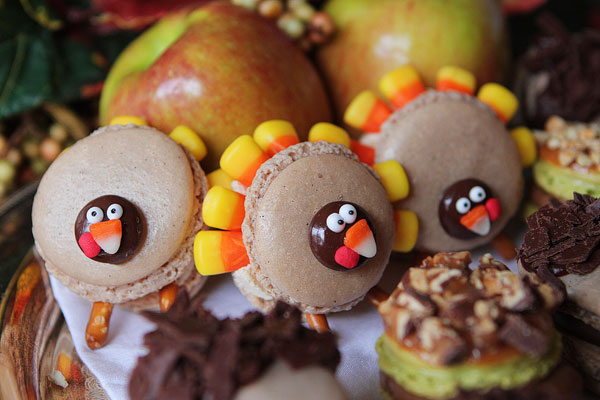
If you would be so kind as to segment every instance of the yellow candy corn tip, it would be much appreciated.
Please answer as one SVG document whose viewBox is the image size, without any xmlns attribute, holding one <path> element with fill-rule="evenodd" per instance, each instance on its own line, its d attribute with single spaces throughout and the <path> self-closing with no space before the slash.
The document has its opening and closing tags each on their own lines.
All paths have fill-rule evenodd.
<svg viewBox="0 0 600 400">
<path fill-rule="evenodd" d="M 202 231 L 197 233 L 194 242 L 194 260 L 197 271 L 203 276 L 220 274 L 227 272 L 220 255 L 221 237 L 222 231 Z"/>
<path fill-rule="evenodd" d="M 264 153 L 260 147 L 250 135 L 242 135 L 235 139 L 226 149 L 223 153 L 220 160 L 220 167 L 223 170 L 234 179 L 238 179 L 243 176 L 248 165 L 258 159 L 263 157 Z"/>
<path fill-rule="evenodd" d="M 194 131 L 188 127 L 183 125 L 180 125 L 173 129 L 169 136 L 176 142 L 181 145 L 185 147 L 194 157 L 197 161 L 201 161 L 205 157 L 207 153 L 207 149 L 205 144 L 198 134 Z"/>
<path fill-rule="evenodd" d="M 221 169 L 218 169 L 208 174 L 207 173 L 207 178 L 209 187 L 221 186 L 227 189 L 231 189 L 231 184 L 234 180 L 227 173 Z"/>
<path fill-rule="evenodd" d="M 399 252 L 409 252 L 413 250 L 417 241 L 419 229 L 419 225 L 417 216 L 414 212 L 406 210 L 395 210 L 394 213 L 395 222 L 396 226 L 395 235 L 393 246 L 393 250 Z"/>
<path fill-rule="evenodd" d="M 409 182 L 406 174 L 401 164 L 394 160 L 390 160 L 373 165 L 373 167 L 380 177 L 388 195 L 390 202 L 394 202 L 405 198 L 408 196 L 410 188 Z"/>
<path fill-rule="evenodd" d="M 371 109 L 377 98 L 373 92 L 367 90 L 360 93 L 355 97 L 347 108 L 344 115 L 344 122 L 353 127 L 358 128 L 362 127 L 368 116 Z"/>
<path fill-rule="evenodd" d="M 455 66 L 449 65 L 443 67 L 438 71 L 437 76 L 437 81 L 445 79 L 451 79 L 464 86 L 471 88 L 475 88 L 476 84 L 476 79 L 474 75 L 469 71 L 465 69 Z"/>
<path fill-rule="evenodd" d="M 503 86 L 496 83 L 487 83 L 481 87 L 477 96 L 480 101 L 487 104 L 497 112 L 501 114 L 501 118 L 506 122 L 510 120 L 516 111 L 519 105 L 518 99 L 516 97 L 511 91 Z"/>
<path fill-rule="evenodd" d="M 256 142 L 263 151 L 268 152 L 271 145 L 279 139 L 285 137 L 293 137 L 298 139 L 297 133 L 294 127 L 290 122 L 283 120 L 271 120 L 262 123 L 255 129 L 253 137 Z"/>
<path fill-rule="evenodd" d="M 537 145 L 532 133 L 528 128 L 524 127 L 518 127 L 510 131 L 510 133 L 517 146 L 521 158 L 522 166 L 524 167 L 528 167 L 534 164 L 538 156 L 538 152 Z"/>
<path fill-rule="evenodd" d="M 134 116 L 125 115 L 121 116 L 118 116 L 114 118 L 110 121 L 109 125 L 126 125 L 131 124 L 144 126 L 148 126 L 148 124 L 144 119 Z"/>
<path fill-rule="evenodd" d="M 309 133 L 308 138 L 310 142 L 324 141 L 332 143 L 337 143 L 343 145 L 350 149 L 351 141 L 349 134 L 342 128 L 336 125 L 329 123 L 325 122 L 321 122 L 316 124 L 310 129 Z"/>
<path fill-rule="evenodd" d="M 416 69 L 410 65 L 405 65 L 386 73 L 379 81 L 379 89 L 388 99 L 394 96 L 399 87 L 402 87 L 412 83 L 422 81 Z"/>
<path fill-rule="evenodd" d="M 211 227 L 226 230 L 230 230 L 239 229 L 244 215 L 244 196 L 224 187 L 216 186 L 208 190 L 202 205 L 202 216 L 205 224 Z"/>
</svg>

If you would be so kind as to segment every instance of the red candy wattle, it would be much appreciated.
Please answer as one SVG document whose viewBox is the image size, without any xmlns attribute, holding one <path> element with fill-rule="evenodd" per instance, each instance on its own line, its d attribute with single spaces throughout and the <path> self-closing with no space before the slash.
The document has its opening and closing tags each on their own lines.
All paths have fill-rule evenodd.
<svg viewBox="0 0 600 400">
<path fill-rule="evenodd" d="M 499 201 L 495 198 L 491 198 L 486 202 L 485 206 L 487 210 L 490 220 L 490 221 L 494 221 L 499 218 L 500 215 L 502 211 L 501 208 Z"/>
<path fill-rule="evenodd" d="M 358 253 L 346 246 L 342 246 L 336 251 L 335 256 L 335 261 L 340 265 L 346 268 L 351 269 L 355 267 L 358 263 L 360 256 Z"/>
<path fill-rule="evenodd" d="M 100 247 L 93 238 L 90 232 L 86 232 L 79 238 L 78 243 L 80 247 L 86 256 L 90 258 L 96 257 L 100 253 L 101 249 Z"/>
</svg>

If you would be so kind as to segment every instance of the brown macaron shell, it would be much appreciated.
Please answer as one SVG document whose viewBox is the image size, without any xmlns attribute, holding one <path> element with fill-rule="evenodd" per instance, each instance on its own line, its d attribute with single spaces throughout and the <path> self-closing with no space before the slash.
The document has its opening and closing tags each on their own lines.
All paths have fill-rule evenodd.
<svg viewBox="0 0 600 400">
<path fill-rule="evenodd" d="M 498 118 L 491 108 L 471 96 L 451 91 L 444 92 L 429 90 L 395 113 L 383 124 L 380 134 L 365 136 L 364 142 L 376 148 L 376 162 L 394 159 L 403 165 L 410 183 L 410 195 L 398 203 L 398 208 L 410 210 L 417 214 L 419 222 L 419 234 L 416 249 L 432 252 L 466 250 L 485 244 L 498 234 L 517 210 L 521 199 L 523 183 L 521 161 L 517 147 L 504 125 Z M 445 189 L 457 181 L 470 178 L 482 181 L 489 186 L 502 207 L 502 212 L 499 218 L 491 224 L 491 230 L 487 235 L 466 240 L 450 236 L 441 225 L 438 215 L 439 202 Z"/>
<path fill-rule="evenodd" d="M 158 290 L 174 281 L 196 293 L 205 281 L 196 279 L 193 263 L 193 242 L 195 234 L 205 227 L 200 213 L 201 203 L 208 189 L 206 177 L 196 160 L 184 149 L 167 136 L 153 128 L 129 125 L 104 127 L 72 146 L 53 163 L 40 184 L 33 206 L 33 231 L 37 249 L 50 273 L 73 292 L 91 301 L 102 301 L 117 304 L 132 302 L 131 309 L 154 308 L 158 303 Z M 108 194 L 122 197 L 133 203 L 142 214 L 148 229 L 137 252 L 131 259 L 119 264 L 102 263 L 86 257 L 78 245 L 74 231 L 74 226 L 78 213 L 90 200 Z"/>
<path fill-rule="evenodd" d="M 392 247 L 394 234 L 394 221 L 392 209 L 383 186 L 374 171 L 360 162 L 351 151 L 341 145 L 322 142 L 312 143 L 305 142 L 290 147 L 278 154 L 261 166 L 246 194 L 246 215 L 242 228 L 245 245 L 249 255 L 250 265 L 234 273 L 234 280 L 241 290 L 260 308 L 269 308 L 274 299 L 281 299 L 311 313 L 324 313 L 349 309 L 364 297 L 367 291 L 378 282 L 388 262 Z M 325 205 L 335 201 L 347 201 L 357 204 L 366 211 L 374 224 L 377 250 L 377 254 L 358 269 L 346 271 L 335 271 L 324 266 L 314 256 L 310 248 L 308 228 L 315 214 Z M 265 296 L 251 296 L 258 288 Z M 249 281 L 257 287 L 248 288 Z"/>
</svg>

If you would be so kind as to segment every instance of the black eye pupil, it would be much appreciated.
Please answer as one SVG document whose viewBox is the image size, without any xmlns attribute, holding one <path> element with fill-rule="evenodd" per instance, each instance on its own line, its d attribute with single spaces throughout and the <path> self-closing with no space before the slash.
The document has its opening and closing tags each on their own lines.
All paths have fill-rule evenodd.
<svg viewBox="0 0 600 400">
<path fill-rule="evenodd" d="M 352 210 L 351 209 L 348 213 L 350 214 L 348 215 L 354 215 L 354 211 Z"/>
<path fill-rule="evenodd" d="M 95 217 L 97 214 L 97 212 L 96 211 L 92 211 L 91 215 Z"/>
<path fill-rule="evenodd" d="M 109 211 L 114 214 L 115 212 L 116 214 L 116 208 L 115 210 L 114 208 Z"/>
<path fill-rule="evenodd" d="M 340 219 L 339 221 L 338 219 L 338 224 L 341 225 L 343 225 L 344 221 Z"/>
</svg>

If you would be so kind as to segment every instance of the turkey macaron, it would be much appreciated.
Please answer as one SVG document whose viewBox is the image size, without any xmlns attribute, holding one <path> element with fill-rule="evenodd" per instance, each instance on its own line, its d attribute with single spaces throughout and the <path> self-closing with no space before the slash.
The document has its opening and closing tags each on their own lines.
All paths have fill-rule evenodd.
<svg viewBox="0 0 600 400">
<path fill-rule="evenodd" d="M 34 200 L 32 217 L 35 245 L 49 273 L 74 293 L 90 301 L 122 306 L 136 311 L 142 309 L 159 310 L 162 300 L 159 292 L 170 285 L 172 292 L 182 285 L 192 294 L 196 294 L 205 280 L 193 271 L 193 236 L 205 227 L 200 212 L 201 204 L 208 187 L 206 177 L 197 160 L 185 149 L 168 136 L 150 127 L 131 125 L 116 125 L 101 128 L 64 151 L 49 168 L 41 181 Z"/>
</svg>

